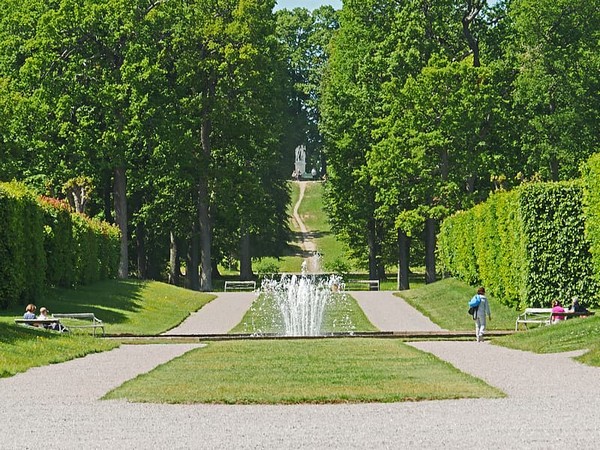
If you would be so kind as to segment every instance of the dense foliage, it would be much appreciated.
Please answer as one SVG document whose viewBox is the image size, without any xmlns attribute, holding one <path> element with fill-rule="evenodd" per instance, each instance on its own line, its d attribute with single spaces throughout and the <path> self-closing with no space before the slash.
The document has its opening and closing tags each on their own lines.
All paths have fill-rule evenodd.
<svg viewBox="0 0 600 450">
<path fill-rule="evenodd" d="M 599 132 L 600 0 L 535 0 L 489 1 L 442 0 L 438 1 L 346 0 L 340 15 L 340 28 L 331 43 L 329 64 L 323 86 L 322 121 L 330 170 L 328 204 L 335 231 L 350 244 L 355 253 L 386 264 L 399 263 L 407 276 L 409 262 L 415 267 L 423 264 L 408 252 L 424 242 L 427 281 L 435 281 L 435 234 L 440 220 L 458 210 L 466 209 L 488 197 L 494 190 L 507 189 L 531 180 L 554 181 L 578 178 L 580 164 L 600 149 Z"/>
<path fill-rule="evenodd" d="M 590 157 L 585 166 L 583 177 L 584 187 L 583 203 L 585 214 L 585 231 L 586 237 L 590 243 L 590 249 L 592 264 L 594 269 L 596 285 L 600 285 L 600 153 Z"/>
<path fill-rule="evenodd" d="M 69 287 L 115 277 L 117 273 L 120 235 L 118 229 L 111 225 L 68 211 L 66 204 L 50 199 L 38 199 L 34 193 L 23 185 L 14 182 L 0 184 L 0 308 L 7 308 L 18 304 L 35 303 L 43 296 L 46 287 L 51 286 Z"/>
<path fill-rule="evenodd" d="M 273 0 L 206 0 L 161 2 L 110 0 L 76 0 L 44 2 L 7 0 L 0 17 L 0 180 L 20 179 L 46 196 L 67 199 L 78 211 L 116 223 L 122 234 L 119 275 L 126 278 L 132 268 L 140 277 L 166 278 L 179 284 L 180 266 L 187 265 L 188 287 L 211 290 L 213 272 L 223 257 L 235 257 L 249 262 L 252 255 L 280 254 L 289 234 L 285 211 L 290 196 L 285 181 L 292 169 L 292 160 L 286 161 L 284 147 L 302 143 L 285 141 L 289 123 L 286 53 L 277 34 Z M 89 279 L 97 277 L 85 259 L 95 256 L 82 254 L 72 263 L 81 265 L 78 277 Z M 52 278 L 60 283 L 69 283 L 64 274 L 54 273 Z M 89 240 L 83 234 L 75 233 L 78 240 Z"/>
<path fill-rule="evenodd" d="M 583 188 L 579 182 L 535 183 L 525 185 L 511 192 L 494 194 L 488 200 L 465 212 L 458 213 L 443 222 L 439 240 L 439 257 L 444 270 L 472 284 L 482 283 L 496 299 L 509 306 L 550 306 L 552 300 L 556 299 L 567 304 L 573 296 L 579 296 L 586 305 L 596 305 L 598 301 L 596 285 L 594 281 L 589 241 L 584 236 L 584 215 L 581 201 Z"/>
<path fill-rule="evenodd" d="M 334 233 L 348 244 L 354 257 L 369 270 L 369 278 L 384 278 L 386 267 L 400 265 L 401 288 L 408 288 L 409 266 L 425 266 L 427 282 L 436 280 L 436 234 L 443 218 L 481 202 L 495 190 L 508 189 L 529 181 L 562 181 L 578 178 L 582 161 L 600 150 L 600 0 L 345 0 L 341 12 L 328 7 L 273 12 L 275 0 L 63 0 L 59 1 L 5 0 L 0 17 L 0 180 L 20 179 L 40 194 L 68 200 L 76 210 L 117 224 L 121 232 L 119 276 L 126 277 L 131 269 L 142 278 L 161 278 L 196 289 L 210 290 L 220 262 L 238 258 L 242 278 L 252 277 L 252 257 L 281 255 L 289 235 L 285 214 L 290 195 L 285 180 L 292 170 L 292 151 L 298 145 L 307 144 L 308 163 L 326 172 L 326 206 Z M 53 283 L 74 283 L 49 260 Z M 83 256 L 72 263 L 82 268 L 78 278 L 95 278 Z M 463 260 L 469 281 L 476 278 L 473 263 Z M 492 263 L 482 263 L 483 272 L 496 273 Z M 515 233 L 509 220 L 505 232 Z"/>
</svg>

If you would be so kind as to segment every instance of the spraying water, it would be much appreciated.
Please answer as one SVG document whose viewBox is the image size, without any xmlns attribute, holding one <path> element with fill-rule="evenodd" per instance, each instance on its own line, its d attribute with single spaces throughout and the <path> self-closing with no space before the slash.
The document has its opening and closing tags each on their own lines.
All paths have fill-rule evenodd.
<svg viewBox="0 0 600 450">
<path fill-rule="evenodd" d="M 336 294 L 342 284 L 338 276 L 320 277 L 308 274 L 308 265 L 305 260 L 302 265 L 302 275 L 283 275 L 279 281 L 271 279 L 263 281 L 260 292 L 267 297 L 275 312 L 276 317 L 273 322 L 281 321 L 276 327 L 283 336 L 316 336 L 324 334 L 323 329 L 323 323 L 327 310 L 335 302 L 345 301 L 340 294 Z M 344 323 L 343 317 L 334 321 L 334 328 L 336 322 Z"/>
</svg>

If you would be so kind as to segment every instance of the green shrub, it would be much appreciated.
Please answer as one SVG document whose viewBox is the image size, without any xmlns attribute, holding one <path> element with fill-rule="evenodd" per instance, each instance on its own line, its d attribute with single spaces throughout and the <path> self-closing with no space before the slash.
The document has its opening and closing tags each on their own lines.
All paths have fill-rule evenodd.
<svg viewBox="0 0 600 450">
<path fill-rule="evenodd" d="M 40 201 L 41 206 L 44 216 L 44 245 L 47 261 L 46 281 L 50 286 L 61 287 L 72 287 L 75 281 L 74 266 L 74 253 L 73 230 L 70 209 L 69 205 L 56 199 L 46 197 L 42 197 Z"/>
<path fill-rule="evenodd" d="M 271 275 L 279 273 L 279 262 L 276 258 L 270 257 L 265 257 L 259 259 L 253 263 L 253 269 L 259 276 L 263 277 L 267 275 Z"/>
<path fill-rule="evenodd" d="M 325 269 L 335 274 L 340 276 L 345 277 L 350 273 L 351 267 L 347 260 L 337 256 L 334 260 L 329 262 L 325 264 Z"/>
<path fill-rule="evenodd" d="M 592 264 L 594 271 L 594 278 L 597 284 L 600 284 L 600 154 L 594 154 L 588 161 L 583 170 L 583 180 L 584 184 L 583 201 L 585 215 L 586 219 L 585 226 L 585 234 L 590 243 L 590 249 Z"/>
<path fill-rule="evenodd" d="M 34 195 L 24 186 L 15 182 L 9 183 L 0 183 L 0 307 L 5 308 L 22 303 L 33 302 L 43 292 L 46 261 L 43 249 L 43 229 L 41 217 L 41 213 L 37 208 L 37 202 Z"/>
<path fill-rule="evenodd" d="M 116 276 L 119 261 L 120 245 L 119 231 L 116 227 L 84 216 L 70 213 L 67 205 L 55 199 L 39 198 L 21 183 L 0 183 L 0 308 L 6 308 L 22 304 L 39 302 L 47 286 L 71 287 L 75 284 L 85 284 Z"/>
<path fill-rule="evenodd" d="M 508 306 L 548 306 L 554 298 L 568 303 L 573 295 L 577 295 L 585 299 L 589 305 L 598 303 L 595 297 L 596 284 L 593 278 L 589 240 L 584 237 L 584 216 L 582 206 L 582 185 L 577 182 L 563 183 L 531 183 L 510 192 L 494 194 L 485 202 L 467 211 L 459 213 L 445 220 L 441 226 L 438 252 L 442 269 L 471 284 L 483 284 L 493 296 Z"/>
</svg>

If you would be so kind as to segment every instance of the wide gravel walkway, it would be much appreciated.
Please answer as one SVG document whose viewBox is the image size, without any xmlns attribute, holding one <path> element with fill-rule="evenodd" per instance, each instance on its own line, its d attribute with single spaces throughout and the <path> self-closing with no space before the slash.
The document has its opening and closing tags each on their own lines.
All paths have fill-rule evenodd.
<svg viewBox="0 0 600 450">
<path fill-rule="evenodd" d="M 8 379 L 0 379 L 0 449 L 38 448 L 197 449 L 297 449 L 498 448 L 540 449 L 559 448 L 596 449 L 600 438 L 600 369 L 584 366 L 573 361 L 568 354 L 540 355 L 506 349 L 486 343 L 429 341 L 411 344 L 416 347 L 435 354 L 464 371 L 479 377 L 508 394 L 504 399 L 453 400 L 387 404 L 263 406 L 130 404 L 126 402 L 98 400 L 104 393 L 133 377 L 199 346 L 194 344 L 125 346 L 116 350 L 60 364 L 35 369 Z M 393 308 L 398 306 L 382 301 L 380 309 Z"/>
</svg>

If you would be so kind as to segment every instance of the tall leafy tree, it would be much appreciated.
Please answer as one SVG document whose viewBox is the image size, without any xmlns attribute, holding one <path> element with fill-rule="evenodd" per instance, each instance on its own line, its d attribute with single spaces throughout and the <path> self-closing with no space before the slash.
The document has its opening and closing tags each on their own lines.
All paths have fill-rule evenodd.
<svg viewBox="0 0 600 450">
<path fill-rule="evenodd" d="M 325 148 L 328 165 L 328 180 L 326 192 L 326 203 L 334 233 L 347 242 L 356 256 L 368 254 L 369 277 L 378 278 L 382 275 L 381 244 L 385 228 L 375 215 L 377 205 L 369 171 L 366 164 L 366 155 L 375 142 L 372 132 L 376 122 L 381 116 L 381 88 L 388 78 L 388 62 L 385 57 L 387 53 L 386 45 L 397 6 L 396 2 L 380 0 L 356 1 L 350 0 L 345 2 L 340 15 L 340 28 L 332 40 L 330 57 L 323 83 L 323 96 L 321 104 L 321 126 L 325 139 Z"/>
<path fill-rule="evenodd" d="M 520 118 L 520 146 L 527 161 L 524 170 L 529 176 L 537 172 L 543 179 L 558 180 L 573 178 L 579 174 L 579 166 L 590 154 L 598 151 L 600 131 L 598 118 L 600 113 L 600 2 L 596 0 L 539 0 L 515 0 L 510 3 L 509 13 L 513 27 L 511 49 L 514 66 L 518 74 L 514 82 L 514 97 L 515 115 Z"/>
<path fill-rule="evenodd" d="M 305 145 L 307 150 L 308 167 L 325 171 L 325 159 L 322 152 L 322 137 L 318 128 L 319 114 L 320 87 L 324 68 L 328 59 L 327 48 L 334 32 L 338 27 L 338 13 L 330 6 L 323 6 L 312 11 L 302 8 L 290 10 L 284 9 L 277 12 L 277 36 L 286 57 L 288 80 L 288 122 L 286 127 L 284 144 L 288 151 L 289 160 L 293 161 L 292 152 L 299 145 Z"/>
</svg>

